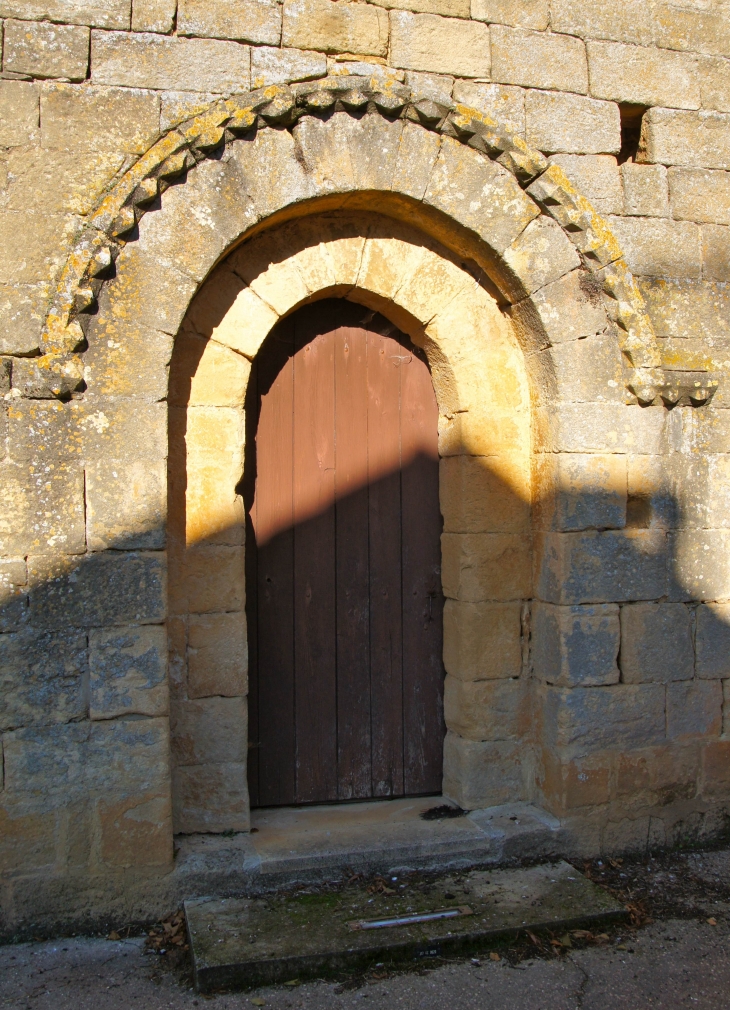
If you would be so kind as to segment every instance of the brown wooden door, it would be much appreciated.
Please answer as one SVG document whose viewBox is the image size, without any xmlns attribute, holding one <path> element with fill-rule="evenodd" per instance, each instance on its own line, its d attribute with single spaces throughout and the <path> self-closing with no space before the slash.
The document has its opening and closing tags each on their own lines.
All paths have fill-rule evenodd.
<svg viewBox="0 0 730 1010">
<path fill-rule="evenodd" d="M 421 794 L 441 791 L 443 734 L 442 609 L 436 400 L 423 355 L 384 318 L 345 301 L 327 300 L 305 308 L 276 326 L 253 367 L 247 402 L 247 457 L 244 491 L 247 508 L 247 607 L 250 657 L 249 778 L 252 806 L 266 806 Z"/>
</svg>

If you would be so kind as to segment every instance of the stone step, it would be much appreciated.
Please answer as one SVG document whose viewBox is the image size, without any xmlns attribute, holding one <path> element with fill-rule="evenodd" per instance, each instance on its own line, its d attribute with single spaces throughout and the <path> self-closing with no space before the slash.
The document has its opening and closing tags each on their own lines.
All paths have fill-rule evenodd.
<svg viewBox="0 0 730 1010">
<path fill-rule="evenodd" d="M 201 898 L 184 902 L 196 989 L 203 993 L 221 989 L 249 987 L 323 975 L 345 969 L 365 970 L 380 963 L 465 954 L 522 931 L 563 930 L 585 926 L 595 926 L 627 916 L 624 908 L 603 889 L 594 884 L 565 861 L 526 868 L 453 872 L 434 881 L 412 873 L 381 878 L 375 887 L 360 880 L 339 888 L 314 886 L 249 898 Z"/>
</svg>

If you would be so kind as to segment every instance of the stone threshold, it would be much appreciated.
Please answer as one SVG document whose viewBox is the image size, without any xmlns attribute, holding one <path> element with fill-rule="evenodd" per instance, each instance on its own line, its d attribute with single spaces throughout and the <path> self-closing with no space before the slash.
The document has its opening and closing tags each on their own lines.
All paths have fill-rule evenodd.
<svg viewBox="0 0 730 1010">
<path fill-rule="evenodd" d="M 518 869 L 457 871 L 434 880 L 417 875 L 392 874 L 376 888 L 359 879 L 337 889 L 304 886 L 292 892 L 280 891 L 257 897 L 187 900 L 185 908 L 196 990 L 203 993 L 326 976 L 345 970 L 362 970 L 435 957 L 467 955 L 526 930 L 561 932 L 581 926 L 599 927 L 628 914 L 614 898 L 564 861 Z"/>
</svg>

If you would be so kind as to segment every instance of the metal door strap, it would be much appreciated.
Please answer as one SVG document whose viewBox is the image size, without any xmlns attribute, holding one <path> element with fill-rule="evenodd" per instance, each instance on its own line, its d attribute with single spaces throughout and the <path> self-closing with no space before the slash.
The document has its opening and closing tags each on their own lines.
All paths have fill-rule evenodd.
<svg viewBox="0 0 730 1010">
<path fill-rule="evenodd" d="M 415 924 L 437 920 L 453 918 L 466 915 L 472 915 L 474 911 L 468 906 L 461 906 L 450 908 L 397 917 L 371 920 L 358 920 L 347 922 L 350 930 L 368 930 Z"/>
</svg>

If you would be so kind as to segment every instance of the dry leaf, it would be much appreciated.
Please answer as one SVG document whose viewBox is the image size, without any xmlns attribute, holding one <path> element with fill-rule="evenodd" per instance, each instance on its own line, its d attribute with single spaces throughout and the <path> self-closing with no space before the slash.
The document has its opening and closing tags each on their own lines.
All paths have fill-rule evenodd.
<svg viewBox="0 0 730 1010">
<path fill-rule="evenodd" d="M 266 1004 L 264 999 L 260 997 L 253 997 L 250 1001 L 253 1005 L 260 1006 L 265 1006 Z"/>
<path fill-rule="evenodd" d="M 288 981 L 284 983 L 286 986 L 294 987 L 299 985 L 300 983 L 298 979 L 294 979 Z"/>
<path fill-rule="evenodd" d="M 490 960 L 495 961 L 499 961 L 501 960 L 501 956 L 496 952 L 492 951 L 489 955 Z"/>
<path fill-rule="evenodd" d="M 108 939 L 113 941 L 117 941 L 121 939 L 120 935 L 117 931 L 113 930 L 108 934 L 107 940 Z"/>
<path fill-rule="evenodd" d="M 714 917 L 710 917 L 706 920 L 708 925 L 715 926 L 717 925 L 717 921 Z"/>
<path fill-rule="evenodd" d="M 567 933 L 560 938 L 560 944 L 564 947 L 568 948 L 572 947 L 572 943 L 570 935 Z"/>
</svg>

